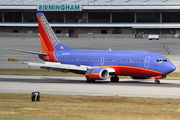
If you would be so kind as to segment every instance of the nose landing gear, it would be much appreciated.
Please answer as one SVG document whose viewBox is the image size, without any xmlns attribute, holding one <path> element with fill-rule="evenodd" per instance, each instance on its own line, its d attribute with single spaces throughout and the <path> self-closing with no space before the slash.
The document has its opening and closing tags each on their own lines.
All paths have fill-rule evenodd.
<svg viewBox="0 0 180 120">
<path fill-rule="evenodd" d="M 160 80 L 156 79 L 155 78 L 154 84 L 160 84 Z"/>
</svg>

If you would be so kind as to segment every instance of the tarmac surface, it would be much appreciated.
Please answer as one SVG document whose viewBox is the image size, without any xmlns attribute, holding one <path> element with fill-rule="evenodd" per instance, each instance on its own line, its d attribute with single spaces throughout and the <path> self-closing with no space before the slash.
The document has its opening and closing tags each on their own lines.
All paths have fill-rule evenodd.
<svg viewBox="0 0 180 120">
<path fill-rule="evenodd" d="M 161 80 L 161 84 L 153 84 L 153 80 L 144 80 L 140 81 L 128 79 L 121 79 L 120 82 L 116 83 L 112 83 L 108 80 L 104 81 L 97 81 L 94 83 L 86 83 L 86 79 L 83 77 L 65 77 L 35 76 L 12 76 L 0 75 L 0 93 L 27 93 L 31 94 L 33 92 L 40 92 L 40 94 L 46 94 L 77 95 L 83 95 L 104 96 L 111 96 L 115 95 L 133 97 L 144 97 L 165 98 L 175 98 L 180 99 L 180 91 L 179 89 L 180 85 L 180 81 L 176 80 Z"/>
</svg>

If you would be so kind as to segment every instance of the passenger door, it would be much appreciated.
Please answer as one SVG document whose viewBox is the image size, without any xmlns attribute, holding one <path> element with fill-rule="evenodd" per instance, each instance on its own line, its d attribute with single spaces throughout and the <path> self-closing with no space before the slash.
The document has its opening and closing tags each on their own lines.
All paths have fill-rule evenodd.
<svg viewBox="0 0 180 120">
<path fill-rule="evenodd" d="M 149 56 L 148 55 L 145 59 L 144 63 L 144 67 L 147 68 L 149 68 L 149 64 L 151 57 Z"/>
</svg>

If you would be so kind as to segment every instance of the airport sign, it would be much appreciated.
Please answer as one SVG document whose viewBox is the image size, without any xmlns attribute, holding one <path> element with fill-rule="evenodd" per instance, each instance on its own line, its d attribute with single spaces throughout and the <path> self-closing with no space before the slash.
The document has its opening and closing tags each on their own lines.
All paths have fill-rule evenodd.
<svg viewBox="0 0 180 120">
<path fill-rule="evenodd" d="M 37 7 L 37 11 L 82 11 L 82 5 L 78 4 L 38 4 Z"/>
</svg>

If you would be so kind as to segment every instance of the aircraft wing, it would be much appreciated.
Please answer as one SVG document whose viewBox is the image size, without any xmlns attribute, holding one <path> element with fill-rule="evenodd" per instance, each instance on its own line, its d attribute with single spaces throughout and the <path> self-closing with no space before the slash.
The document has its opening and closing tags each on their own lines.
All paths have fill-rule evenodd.
<svg viewBox="0 0 180 120">
<path fill-rule="evenodd" d="M 86 66 L 84 65 L 77 66 L 75 65 L 65 64 L 50 62 L 40 63 L 24 62 L 20 62 L 26 64 L 27 64 L 31 66 L 38 66 L 42 69 L 46 69 L 50 71 L 51 70 L 61 71 L 65 73 L 68 72 L 72 72 L 81 74 L 85 74 L 87 70 L 97 68 L 97 67 Z M 116 71 L 112 68 L 103 68 L 106 69 L 109 73 L 113 73 Z"/>
</svg>

